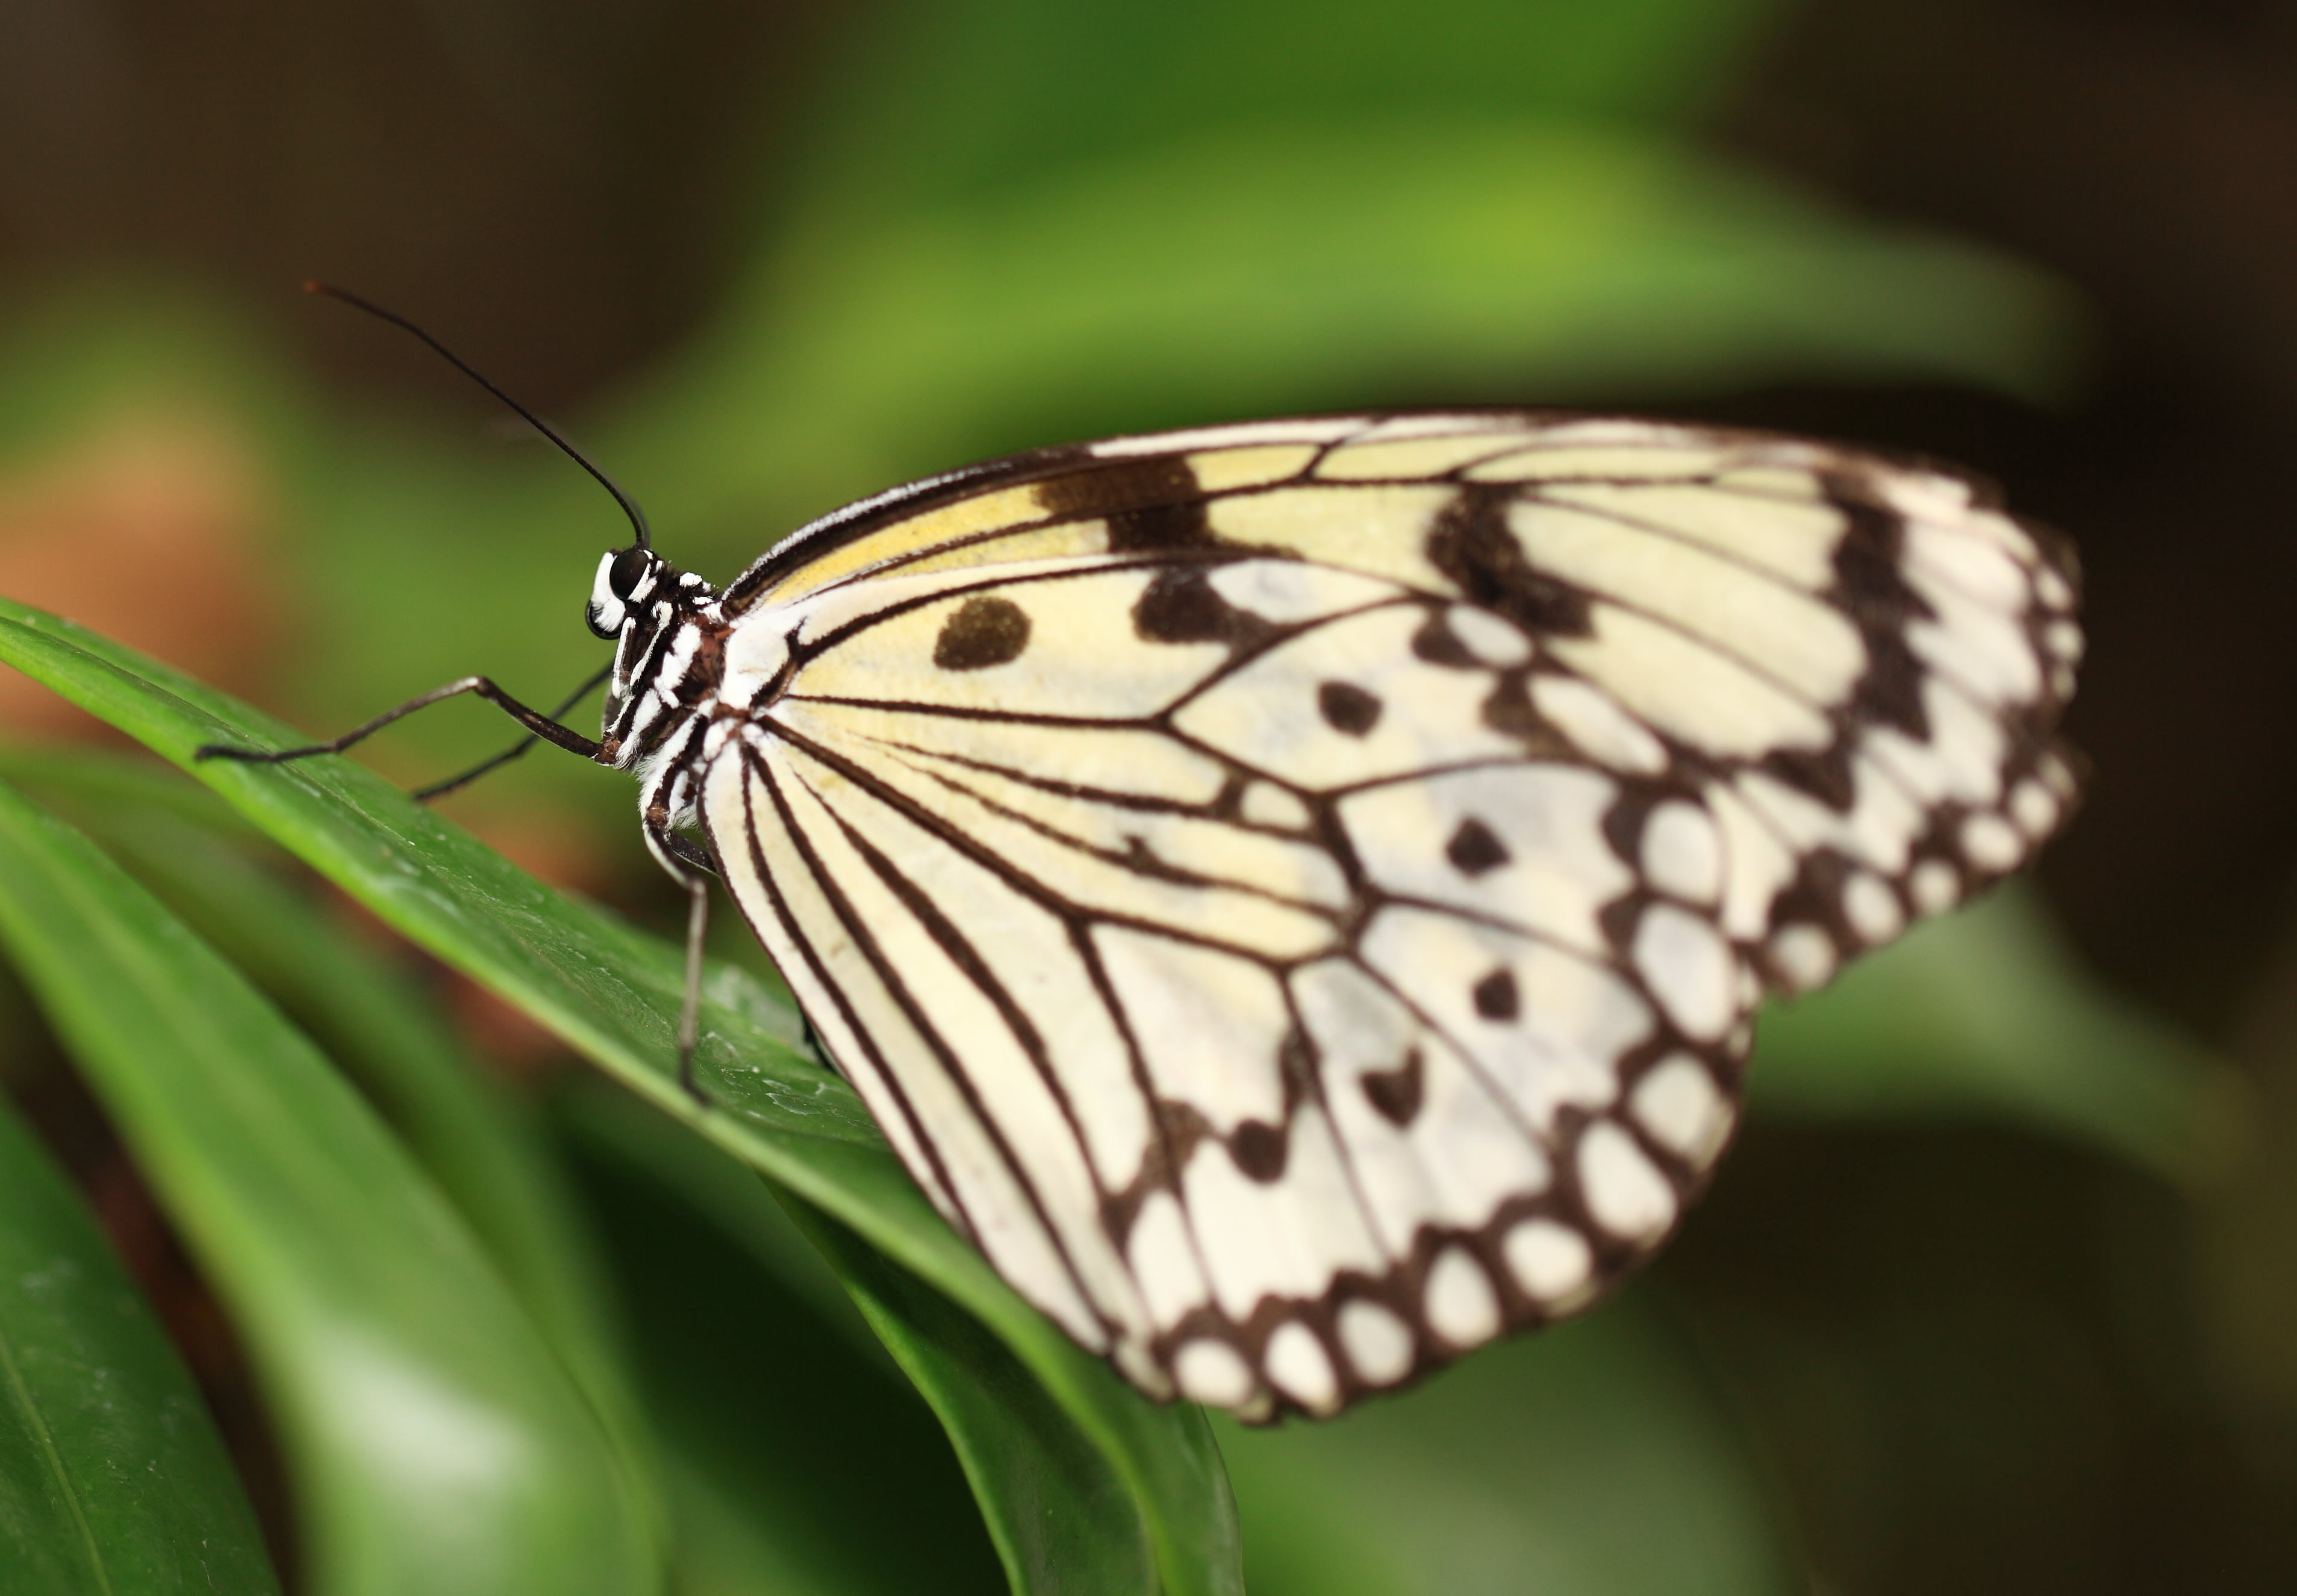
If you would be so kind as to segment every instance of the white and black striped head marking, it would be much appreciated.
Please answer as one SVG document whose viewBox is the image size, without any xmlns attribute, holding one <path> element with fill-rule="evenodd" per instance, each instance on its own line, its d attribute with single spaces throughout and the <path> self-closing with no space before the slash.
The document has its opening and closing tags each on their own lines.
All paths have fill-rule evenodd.
<svg viewBox="0 0 2297 1596">
<path fill-rule="evenodd" d="M 649 548 L 637 544 L 602 555 L 585 616 L 593 633 L 619 642 L 603 709 L 599 761 L 641 777 L 641 811 L 655 827 L 676 827 L 690 817 L 711 707 L 722 676 L 726 630 L 716 590 L 697 575 L 679 571 Z"/>
</svg>

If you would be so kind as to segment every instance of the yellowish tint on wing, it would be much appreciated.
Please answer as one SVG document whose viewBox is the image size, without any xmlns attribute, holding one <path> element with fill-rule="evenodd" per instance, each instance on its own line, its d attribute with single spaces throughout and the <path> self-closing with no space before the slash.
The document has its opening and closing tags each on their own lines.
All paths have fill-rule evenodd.
<svg viewBox="0 0 2297 1596">
<path fill-rule="evenodd" d="M 1344 481 L 1437 477 L 1502 451 L 1520 441 L 1523 435 L 1518 428 L 1501 432 L 1411 439 L 1345 445 L 1332 449 L 1318 465 L 1316 473 L 1319 478 Z"/>
<path fill-rule="evenodd" d="M 1868 661 L 1857 627 L 1838 609 L 1781 581 L 1688 543 L 1615 519 L 1535 502 L 1512 506 L 1508 519 L 1532 564 L 1589 591 L 1640 610 L 1717 646 L 1823 705 L 1845 699 Z"/>
<path fill-rule="evenodd" d="M 1455 501 L 1459 489 L 1448 484 L 1300 486 L 1215 499 L 1206 508 L 1213 531 L 1237 542 L 1280 550 L 1363 574 L 1375 575 L 1432 593 L 1452 593 L 1457 589 L 1426 556 L 1427 538 L 1440 514 Z"/>
<path fill-rule="evenodd" d="M 1288 480 L 1303 472 L 1316 455 L 1317 445 L 1287 444 L 1202 451 L 1187 456 L 1187 465 L 1201 488 L 1207 492 L 1221 492 Z"/>
<path fill-rule="evenodd" d="M 1824 712 L 1680 630 L 1611 605 L 1593 605 L 1591 637 L 1557 638 L 1550 646 L 1556 655 L 1648 724 L 1713 756 L 1758 759 L 1775 749 L 1821 750 L 1833 735 Z"/>
<path fill-rule="evenodd" d="M 1702 477 L 1718 471 L 1727 457 L 1726 451 L 1712 448 L 1651 447 L 1599 447 L 1570 448 L 1540 448 L 1523 450 L 1475 466 L 1464 474 L 1471 481 L 1503 481 L 1576 479 L 1638 479 Z"/>
<path fill-rule="evenodd" d="M 1817 590 L 1832 581 L 1834 557 L 1848 525 L 1842 512 L 1831 505 L 1721 492 L 1697 484 L 1586 484 L 1551 487 L 1541 497 L 1614 514 L 1774 572 L 1803 588 Z"/>
<path fill-rule="evenodd" d="M 904 576 L 980 568 L 998 564 L 1104 555 L 1108 552 L 1107 525 L 1104 520 L 1064 522 L 972 540 L 917 557 L 895 555 L 899 575 Z"/>
<path fill-rule="evenodd" d="M 940 546 L 1044 521 L 1050 514 L 1036 482 L 967 496 L 875 531 L 807 562 L 759 596 L 753 608 L 786 603 L 845 577 L 937 549 Z"/>
<path fill-rule="evenodd" d="M 962 591 L 894 612 L 807 665 L 790 687 L 791 697 L 841 699 L 897 705 L 1107 720 L 1135 720 L 1161 712 L 1226 660 L 1226 647 L 1215 643 L 1162 644 L 1140 637 L 1133 618 L 1154 572 L 1123 568 L 999 584 L 990 598 Z M 998 606 L 1013 629 L 1009 652 L 951 662 L 951 639 L 982 606 Z"/>
</svg>

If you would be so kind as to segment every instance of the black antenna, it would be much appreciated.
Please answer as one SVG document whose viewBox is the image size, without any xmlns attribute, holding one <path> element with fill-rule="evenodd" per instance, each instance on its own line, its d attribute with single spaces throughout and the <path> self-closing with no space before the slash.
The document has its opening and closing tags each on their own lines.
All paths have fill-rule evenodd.
<svg viewBox="0 0 2297 1596">
<path fill-rule="evenodd" d="M 641 508 L 608 475 L 554 428 L 453 352 L 425 330 L 407 318 L 343 289 L 317 281 L 307 280 L 303 285 L 305 292 L 334 299 L 410 333 L 512 409 L 598 481 L 616 499 L 635 529 L 637 547 L 650 548 L 650 529 Z"/>
</svg>

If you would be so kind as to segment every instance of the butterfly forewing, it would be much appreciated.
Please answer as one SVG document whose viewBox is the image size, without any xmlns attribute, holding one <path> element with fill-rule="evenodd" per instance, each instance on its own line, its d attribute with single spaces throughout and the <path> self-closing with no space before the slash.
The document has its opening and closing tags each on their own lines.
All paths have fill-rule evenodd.
<svg viewBox="0 0 2297 1596">
<path fill-rule="evenodd" d="M 1041 452 L 893 494 L 799 533 L 731 588 L 724 702 L 747 711 L 708 761 L 701 813 L 729 887 L 919 1183 L 1023 1294 L 1154 1394 L 1327 1412 L 1499 1335 L 1581 1307 L 1664 1238 L 1733 1125 L 1752 1008 L 1766 986 L 1794 991 L 2019 863 L 2062 814 L 2073 784 L 2052 739 L 2079 646 L 2066 559 L 1953 476 L 1791 439 L 1507 413 L 1270 423 Z"/>
</svg>

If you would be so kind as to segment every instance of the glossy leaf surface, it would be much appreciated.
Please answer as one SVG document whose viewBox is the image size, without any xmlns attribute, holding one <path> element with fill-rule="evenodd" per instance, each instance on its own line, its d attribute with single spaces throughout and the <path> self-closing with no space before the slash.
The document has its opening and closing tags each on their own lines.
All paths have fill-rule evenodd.
<svg viewBox="0 0 2297 1596">
<path fill-rule="evenodd" d="M 77 1596 L 88 1592 L 192 1596 L 224 1591 L 262 1596 L 279 1588 L 239 1478 L 188 1372 L 75 1193 L 23 1125 L 0 1099 L 0 1567 L 12 1596 Z"/>
<path fill-rule="evenodd" d="M 531 1014 L 630 1085 L 845 1223 L 982 1320 L 1007 1345 L 1126 1488 L 1165 1588 L 1177 1593 L 1238 1589 L 1234 1510 L 1208 1427 L 1195 1408 L 1151 1405 L 1023 1302 L 930 1210 L 842 1081 L 797 1051 L 796 1016 L 751 977 L 720 966 L 706 983 L 700 1070 L 714 1107 L 700 1112 L 673 1080 L 679 960 L 671 949 L 548 889 L 351 761 L 333 757 L 270 768 L 190 758 L 201 745 L 293 745 L 293 733 L 226 696 L 56 618 L 0 601 L 0 656 L 200 777 L 254 823 L 405 934 Z"/>
<path fill-rule="evenodd" d="M 327 1062 L 231 968 L 79 835 L 0 788 L 0 937 L 228 1309 L 255 1362 L 294 1475 L 313 1589 L 326 1592 L 640 1593 L 658 1588 L 655 1552 L 640 1502 L 591 1412 L 458 1217 Z"/>
</svg>

